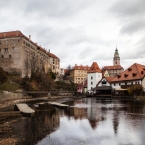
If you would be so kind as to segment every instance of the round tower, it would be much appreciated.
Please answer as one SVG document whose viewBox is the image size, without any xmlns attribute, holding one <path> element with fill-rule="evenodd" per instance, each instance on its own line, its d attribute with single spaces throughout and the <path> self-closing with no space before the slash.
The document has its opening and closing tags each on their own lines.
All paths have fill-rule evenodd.
<svg viewBox="0 0 145 145">
<path fill-rule="evenodd" d="M 117 47 L 116 46 L 115 54 L 114 52 L 113 64 L 114 66 L 119 65 L 120 65 L 120 59 Z"/>
</svg>

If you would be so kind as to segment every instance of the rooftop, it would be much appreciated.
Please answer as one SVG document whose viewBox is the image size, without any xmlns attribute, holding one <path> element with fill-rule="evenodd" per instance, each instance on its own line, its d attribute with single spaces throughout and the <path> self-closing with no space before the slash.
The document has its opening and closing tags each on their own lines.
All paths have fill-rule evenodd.
<svg viewBox="0 0 145 145">
<path fill-rule="evenodd" d="M 115 77 L 112 81 L 113 82 L 122 81 L 135 80 L 139 80 L 144 78 L 145 74 L 145 66 L 140 64 L 135 63 L 119 75 Z"/>
<path fill-rule="evenodd" d="M 97 72 L 102 73 L 102 71 L 101 70 L 96 62 L 93 62 L 91 67 L 89 71 L 87 72 L 89 73 L 93 73 Z"/>
</svg>

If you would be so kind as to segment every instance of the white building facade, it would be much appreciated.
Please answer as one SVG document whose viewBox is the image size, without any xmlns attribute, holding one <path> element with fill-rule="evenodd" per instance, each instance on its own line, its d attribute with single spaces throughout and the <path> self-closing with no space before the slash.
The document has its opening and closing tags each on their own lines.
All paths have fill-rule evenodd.
<svg viewBox="0 0 145 145">
<path fill-rule="evenodd" d="M 88 89 L 89 94 L 91 91 L 92 93 L 92 89 L 95 88 L 98 83 L 102 78 L 102 72 L 97 63 L 95 62 L 93 62 L 93 63 L 89 71 L 88 70 L 88 75 L 87 80 L 88 78 L 88 85 L 87 83 Z"/>
</svg>

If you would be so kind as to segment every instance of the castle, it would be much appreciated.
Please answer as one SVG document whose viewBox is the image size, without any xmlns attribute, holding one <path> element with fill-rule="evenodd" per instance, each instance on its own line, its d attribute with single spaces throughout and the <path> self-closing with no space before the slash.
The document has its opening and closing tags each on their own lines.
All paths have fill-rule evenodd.
<svg viewBox="0 0 145 145">
<path fill-rule="evenodd" d="M 5 32 L 1 32 L 0 35 L 0 66 L 6 71 L 12 73 L 16 73 L 22 77 L 22 78 L 26 76 L 30 77 L 32 71 L 34 71 L 38 69 L 41 71 L 43 69 L 46 74 L 49 70 L 50 69 L 55 73 L 59 75 L 60 69 L 60 59 L 56 56 L 40 46 L 39 46 L 31 40 L 31 36 L 27 37 L 20 31 L 16 30 L 18 31 Z"/>
<path fill-rule="evenodd" d="M 102 70 L 104 74 L 108 74 L 109 77 L 114 77 L 120 74 L 125 70 L 123 68 L 120 64 L 120 59 L 118 51 L 118 49 L 116 48 L 113 59 L 113 66 L 104 66 Z"/>
</svg>

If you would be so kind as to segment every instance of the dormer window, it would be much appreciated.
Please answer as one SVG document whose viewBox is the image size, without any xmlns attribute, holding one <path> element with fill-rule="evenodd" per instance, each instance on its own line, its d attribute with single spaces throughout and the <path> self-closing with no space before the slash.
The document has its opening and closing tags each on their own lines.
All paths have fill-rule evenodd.
<svg viewBox="0 0 145 145">
<path fill-rule="evenodd" d="M 141 74 L 144 74 L 144 71 L 141 71 Z"/>
<path fill-rule="evenodd" d="M 124 74 L 124 77 L 127 77 L 128 75 L 129 74 Z"/>
<path fill-rule="evenodd" d="M 135 73 L 133 73 L 132 76 L 134 77 L 138 74 Z"/>
<path fill-rule="evenodd" d="M 120 78 L 122 76 L 120 74 L 116 77 Z"/>
<path fill-rule="evenodd" d="M 128 71 L 131 71 L 132 69 L 133 68 L 128 68 Z"/>
</svg>

